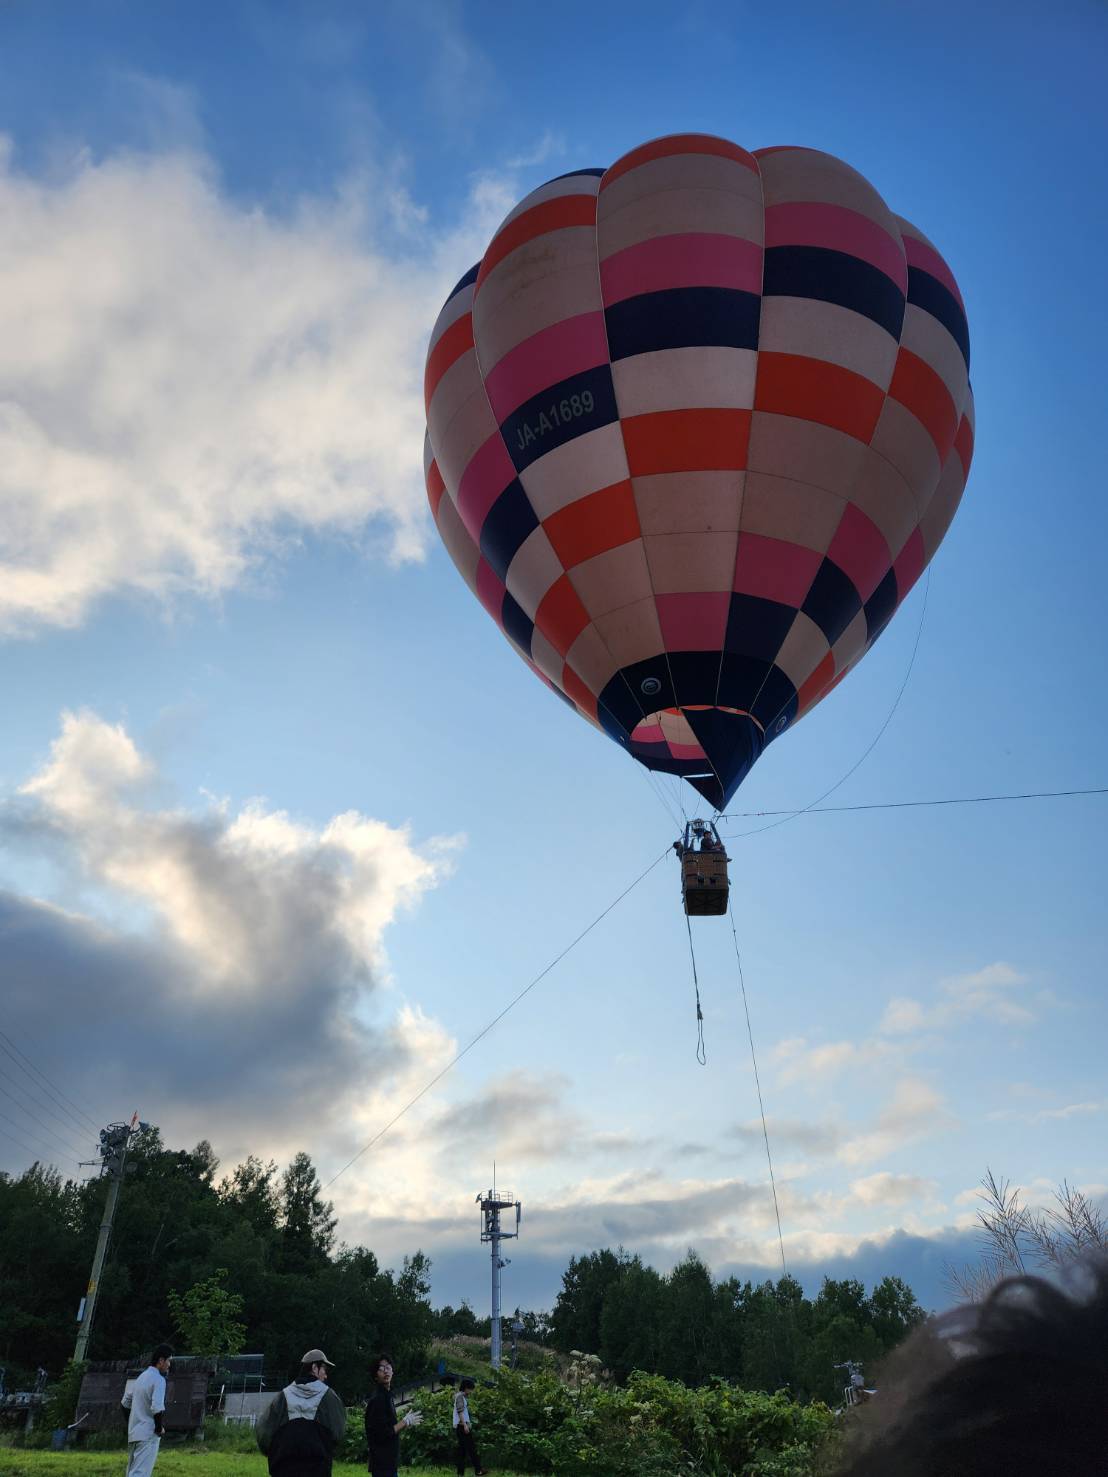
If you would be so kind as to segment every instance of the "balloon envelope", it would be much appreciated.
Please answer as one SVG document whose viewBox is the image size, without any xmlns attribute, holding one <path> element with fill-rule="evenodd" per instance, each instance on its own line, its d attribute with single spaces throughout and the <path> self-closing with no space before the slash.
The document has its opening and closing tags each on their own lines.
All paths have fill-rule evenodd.
<svg viewBox="0 0 1108 1477">
<path fill-rule="evenodd" d="M 449 295 L 431 337 L 426 369 L 428 495 L 443 542 L 467 583 L 536 675 L 646 767 L 683 776 L 722 809 L 765 747 L 814 706 L 871 647 L 936 551 L 957 508 L 972 457 L 973 417 L 966 313 L 953 274 L 928 238 L 892 212 L 864 177 L 833 156 L 799 147 L 749 151 L 716 137 L 681 134 L 642 145 L 609 167 L 567 174 L 535 190 L 508 215 L 482 258 Z"/>
</svg>

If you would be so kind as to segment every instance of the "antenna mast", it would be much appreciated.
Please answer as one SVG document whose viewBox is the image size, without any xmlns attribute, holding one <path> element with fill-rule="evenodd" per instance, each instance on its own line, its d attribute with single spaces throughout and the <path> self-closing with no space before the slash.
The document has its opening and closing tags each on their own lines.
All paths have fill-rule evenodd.
<svg viewBox="0 0 1108 1477">
<path fill-rule="evenodd" d="M 500 1244 L 502 1240 L 518 1237 L 521 1214 L 521 1202 L 512 1198 L 510 1192 L 498 1191 L 494 1188 L 483 1194 L 478 1194 L 476 1198 L 481 1205 L 482 1215 L 481 1241 L 491 1243 L 491 1350 L 490 1361 L 492 1368 L 499 1369 L 501 1364 L 501 1271 L 509 1262 L 500 1256 Z M 501 1225 L 501 1211 L 515 1208 L 515 1231 L 505 1231 Z"/>
</svg>

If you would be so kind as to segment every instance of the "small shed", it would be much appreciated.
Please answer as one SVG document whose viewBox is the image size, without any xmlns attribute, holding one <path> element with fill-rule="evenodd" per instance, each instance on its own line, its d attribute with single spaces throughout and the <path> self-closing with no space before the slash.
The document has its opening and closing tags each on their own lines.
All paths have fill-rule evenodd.
<svg viewBox="0 0 1108 1477">
<path fill-rule="evenodd" d="M 127 1415 L 122 1406 L 123 1396 L 142 1372 L 144 1364 L 137 1360 L 91 1362 L 82 1382 L 75 1419 L 81 1422 L 81 1431 L 119 1428 L 126 1424 Z M 211 1359 L 175 1355 L 167 1379 L 165 1425 L 167 1430 L 189 1433 L 202 1429 L 208 1385 L 213 1366 Z"/>
</svg>

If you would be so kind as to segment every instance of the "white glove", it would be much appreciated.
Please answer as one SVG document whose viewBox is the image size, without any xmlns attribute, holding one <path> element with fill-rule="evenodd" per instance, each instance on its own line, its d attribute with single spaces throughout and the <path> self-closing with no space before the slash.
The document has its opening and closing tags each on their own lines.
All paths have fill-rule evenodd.
<svg viewBox="0 0 1108 1477">
<path fill-rule="evenodd" d="M 419 1410 L 411 1410 L 403 1418 L 403 1424 L 407 1427 L 411 1427 L 419 1425 L 423 1418 L 423 1413 Z"/>
</svg>

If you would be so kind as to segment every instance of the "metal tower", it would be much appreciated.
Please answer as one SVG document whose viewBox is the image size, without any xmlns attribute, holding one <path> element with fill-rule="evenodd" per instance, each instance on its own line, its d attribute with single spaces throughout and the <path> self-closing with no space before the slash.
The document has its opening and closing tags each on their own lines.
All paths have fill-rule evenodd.
<svg viewBox="0 0 1108 1477">
<path fill-rule="evenodd" d="M 482 1222 L 481 1241 L 491 1243 L 491 1366 L 499 1370 L 501 1363 L 501 1270 L 510 1263 L 499 1255 L 501 1240 L 518 1237 L 521 1214 L 521 1202 L 512 1198 L 509 1192 L 498 1191 L 494 1188 L 476 1197 L 482 1208 Z M 515 1231 L 502 1230 L 500 1216 L 502 1210 L 509 1210 L 515 1208 Z"/>
</svg>

